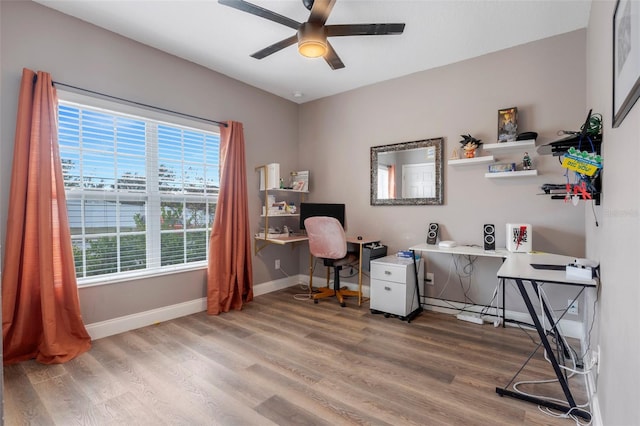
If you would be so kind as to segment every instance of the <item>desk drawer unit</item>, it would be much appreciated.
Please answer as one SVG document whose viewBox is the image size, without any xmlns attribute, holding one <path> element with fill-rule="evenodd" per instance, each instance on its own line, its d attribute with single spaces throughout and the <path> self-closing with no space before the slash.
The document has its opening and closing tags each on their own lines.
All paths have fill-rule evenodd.
<svg viewBox="0 0 640 426">
<path fill-rule="evenodd" d="M 416 310 L 420 306 L 415 289 L 415 277 L 413 261 L 409 259 L 392 256 L 382 258 L 371 261 L 370 288 L 370 308 L 372 312 L 381 312 L 404 317 Z M 422 258 L 417 261 L 419 267 L 419 280 L 423 282 L 423 275 Z M 420 286 L 422 295 L 422 286 Z"/>
</svg>

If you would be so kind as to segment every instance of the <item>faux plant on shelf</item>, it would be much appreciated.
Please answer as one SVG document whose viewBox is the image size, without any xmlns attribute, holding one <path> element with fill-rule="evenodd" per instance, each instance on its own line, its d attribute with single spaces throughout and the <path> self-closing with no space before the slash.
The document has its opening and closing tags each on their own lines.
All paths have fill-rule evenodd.
<svg viewBox="0 0 640 426">
<path fill-rule="evenodd" d="M 464 139 L 460 141 L 464 154 L 466 158 L 474 158 L 476 155 L 476 151 L 478 147 L 482 144 L 481 140 L 475 138 L 469 134 L 460 136 Z"/>
</svg>

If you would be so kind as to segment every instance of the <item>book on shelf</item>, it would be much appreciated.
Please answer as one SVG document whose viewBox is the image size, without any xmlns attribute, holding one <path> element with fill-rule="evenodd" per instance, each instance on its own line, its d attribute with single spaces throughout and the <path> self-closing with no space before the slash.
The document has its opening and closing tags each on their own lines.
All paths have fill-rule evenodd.
<svg viewBox="0 0 640 426">
<path fill-rule="evenodd" d="M 491 173 L 511 172 L 516 171 L 516 164 L 514 163 L 500 163 L 498 164 L 492 164 L 488 166 L 488 172 Z"/>
<path fill-rule="evenodd" d="M 265 165 L 263 168 L 260 168 L 260 190 L 278 189 L 280 186 L 280 167 L 279 163 L 273 163 Z"/>
</svg>

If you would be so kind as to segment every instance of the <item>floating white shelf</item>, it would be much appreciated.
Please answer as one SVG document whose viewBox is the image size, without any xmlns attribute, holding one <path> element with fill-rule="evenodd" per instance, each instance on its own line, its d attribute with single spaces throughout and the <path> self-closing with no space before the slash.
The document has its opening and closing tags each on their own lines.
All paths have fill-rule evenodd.
<svg viewBox="0 0 640 426">
<path fill-rule="evenodd" d="M 538 176 L 538 170 L 523 170 L 521 171 L 501 172 L 489 173 L 485 173 L 485 178 L 513 178 L 517 177 Z"/>
<path fill-rule="evenodd" d="M 271 188 L 266 190 L 264 189 L 259 190 L 262 192 L 268 191 L 266 192 L 285 192 L 298 193 L 307 194 L 310 192 L 308 191 L 302 191 L 290 189 L 280 188 Z"/>
<path fill-rule="evenodd" d="M 483 164 L 491 163 L 495 161 L 494 156 L 492 155 L 490 156 L 485 156 L 470 158 L 466 158 L 454 160 L 449 160 L 447 165 L 454 166 L 467 166 Z"/>
<path fill-rule="evenodd" d="M 535 148 L 535 139 L 530 140 L 525 140 L 512 142 L 508 142 L 489 144 L 483 144 L 481 149 L 488 151 L 499 151 L 503 152 L 510 151 L 521 151 L 527 149 Z"/>
</svg>

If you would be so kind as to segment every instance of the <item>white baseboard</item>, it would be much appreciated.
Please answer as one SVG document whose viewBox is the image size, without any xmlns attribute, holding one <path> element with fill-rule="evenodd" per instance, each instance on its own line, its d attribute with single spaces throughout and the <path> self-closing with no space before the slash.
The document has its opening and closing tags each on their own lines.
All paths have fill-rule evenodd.
<svg viewBox="0 0 640 426">
<path fill-rule="evenodd" d="M 117 334 L 154 324 L 192 314 L 206 310 L 206 298 L 201 298 L 195 300 L 146 311 L 86 325 L 86 328 L 92 340 L 95 340 Z"/>
<path fill-rule="evenodd" d="M 290 287 L 300 284 L 304 284 L 308 285 L 308 276 L 299 274 L 297 275 L 291 276 L 280 279 L 267 282 L 259 284 L 254 286 L 253 290 L 254 296 L 258 296 Z"/>
<path fill-rule="evenodd" d="M 587 390 L 587 394 L 589 395 L 589 399 L 591 408 L 591 415 L 592 417 L 590 425 L 593 426 L 603 426 L 600 408 L 598 395 L 596 391 L 595 380 L 595 375 L 592 371 L 587 374 L 585 378 L 586 382 Z"/>
<path fill-rule="evenodd" d="M 491 314 L 495 314 L 495 307 L 488 309 L 482 306 L 474 305 L 466 305 L 459 302 L 445 301 L 440 299 L 430 298 L 425 298 L 425 309 L 444 313 L 457 314 L 463 309 L 468 312 L 473 313 L 480 313 L 484 310 Z M 582 340 L 584 336 L 583 324 L 581 322 L 563 319 L 559 325 L 562 331 L 565 336 Z M 524 322 L 532 322 L 528 313 L 506 310 L 505 314 L 506 318 Z M 488 316 L 487 318 L 491 320 L 496 317 Z"/>
<path fill-rule="evenodd" d="M 600 408 L 596 382 L 597 378 L 597 368 L 595 365 L 584 377 L 587 393 L 589 399 L 592 418 L 590 425 L 593 426 L 603 426 Z M 588 343 L 585 334 L 581 342 L 582 348 L 588 348 Z"/>
<path fill-rule="evenodd" d="M 340 282 L 341 286 L 342 287 L 346 287 L 350 290 L 356 291 L 358 290 L 358 286 L 357 282 L 349 282 L 343 281 L 342 277 Z M 369 286 L 367 285 L 363 285 L 362 288 L 362 296 L 365 297 L 369 297 Z M 323 281 L 322 283 L 323 287 L 325 285 L 325 281 Z M 314 287 L 318 287 L 317 283 Z"/>
<path fill-rule="evenodd" d="M 206 297 L 198 299 L 120 317 L 90 324 L 85 326 L 92 340 L 96 340 L 102 338 L 166 321 L 200 312 L 205 311 L 207 306 Z M 292 286 L 302 282 L 308 277 L 302 275 L 298 275 L 264 283 L 254 286 L 254 296 L 258 296 Z"/>
</svg>

